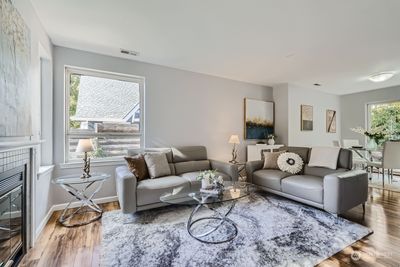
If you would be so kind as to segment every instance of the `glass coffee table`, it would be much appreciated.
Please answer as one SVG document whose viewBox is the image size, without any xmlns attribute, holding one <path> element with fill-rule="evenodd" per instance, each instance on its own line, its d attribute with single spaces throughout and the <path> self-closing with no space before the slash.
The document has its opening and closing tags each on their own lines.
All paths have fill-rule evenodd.
<svg viewBox="0 0 400 267">
<path fill-rule="evenodd" d="M 224 182 L 224 190 L 222 195 L 213 195 L 197 191 L 186 193 L 178 193 L 174 194 L 174 192 L 166 194 L 160 197 L 160 201 L 168 204 L 187 205 L 192 205 L 194 207 L 187 221 L 187 230 L 190 236 L 201 242 L 206 243 L 217 244 L 227 242 L 232 240 L 237 236 L 238 232 L 236 224 L 228 216 L 233 209 L 238 199 L 248 196 L 256 190 L 256 186 L 252 184 L 244 182 Z M 195 215 L 203 207 L 213 211 L 213 216 L 207 216 L 194 219 Z M 225 202 L 230 203 L 226 212 L 221 212 L 214 206 Z M 224 235 L 218 235 L 218 238 L 213 237 L 209 237 L 221 227 L 225 227 Z M 201 228 L 200 232 L 194 230 L 194 228 Z"/>
</svg>

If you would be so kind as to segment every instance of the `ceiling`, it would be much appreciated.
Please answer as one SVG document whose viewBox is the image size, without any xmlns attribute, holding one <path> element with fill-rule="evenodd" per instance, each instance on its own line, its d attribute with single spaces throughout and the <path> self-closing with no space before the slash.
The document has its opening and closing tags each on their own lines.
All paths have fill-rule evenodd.
<svg viewBox="0 0 400 267">
<path fill-rule="evenodd" d="M 175 0 L 31 0 L 41 20 L 53 43 L 57 45 L 121 57 L 263 85 L 272 85 L 286 82 L 335 94 L 345 94 L 391 86 L 400 84 L 400 1 L 396 0 L 219 0 L 203 0 L 199 1 Z M 372 83 L 366 79 L 369 74 L 389 70 L 398 71 L 399 75 L 383 83 Z M 141 55 L 134 57 L 120 54 L 120 48 L 138 51 Z M 321 83 L 320 87 L 313 86 L 314 83 Z"/>
</svg>

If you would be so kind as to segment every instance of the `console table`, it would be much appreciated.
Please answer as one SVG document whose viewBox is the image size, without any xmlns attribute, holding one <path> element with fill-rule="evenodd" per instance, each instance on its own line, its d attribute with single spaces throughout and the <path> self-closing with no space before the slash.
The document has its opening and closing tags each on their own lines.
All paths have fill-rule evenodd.
<svg viewBox="0 0 400 267">
<path fill-rule="evenodd" d="M 261 160 L 261 151 L 264 150 L 270 150 L 270 152 L 274 152 L 272 151 L 277 150 L 285 145 L 281 144 L 270 145 L 264 144 L 256 144 L 254 145 L 248 145 L 247 148 L 247 161 L 254 161 Z"/>
</svg>

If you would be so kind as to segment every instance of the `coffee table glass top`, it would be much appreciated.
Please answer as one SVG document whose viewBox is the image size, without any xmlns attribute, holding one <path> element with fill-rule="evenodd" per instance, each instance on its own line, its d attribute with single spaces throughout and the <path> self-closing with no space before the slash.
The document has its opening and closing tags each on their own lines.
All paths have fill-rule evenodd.
<svg viewBox="0 0 400 267">
<path fill-rule="evenodd" d="M 244 182 L 224 182 L 224 190 L 223 194 L 219 195 L 213 195 L 205 193 L 198 191 L 191 192 L 187 192 L 181 193 L 181 188 L 177 187 L 170 193 L 165 194 L 160 197 L 160 201 L 171 204 L 191 205 L 206 204 L 216 203 L 238 199 L 247 196 L 256 190 L 256 186 L 252 184 Z"/>
</svg>

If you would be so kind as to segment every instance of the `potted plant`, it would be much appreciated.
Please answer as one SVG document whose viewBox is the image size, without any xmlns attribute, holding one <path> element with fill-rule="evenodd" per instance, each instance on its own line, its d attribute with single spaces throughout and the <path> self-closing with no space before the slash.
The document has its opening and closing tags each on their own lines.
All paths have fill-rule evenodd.
<svg viewBox="0 0 400 267">
<path fill-rule="evenodd" d="M 352 131 L 366 136 L 369 140 L 367 146 L 370 149 L 375 149 L 382 144 L 383 140 L 384 141 L 387 134 L 383 127 L 378 127 L 368 130 L 365 129 L 361 127 L 356 127 L 358 128 L 351 128 Z"/>
<path fill-rule="evenodd" d="M 215 170 L 207 170 L 199 173 L 198 177 L 197 175 L 197 180 L 200 180 L 202 184 L 201 183 L 201 188 L 204 189 L 214 189 L 218 191 L 220 193 L 222 193 L 223 189 L 223 179 L 221 175 L 217 175 L 217 171 Z"/>
</svg>

